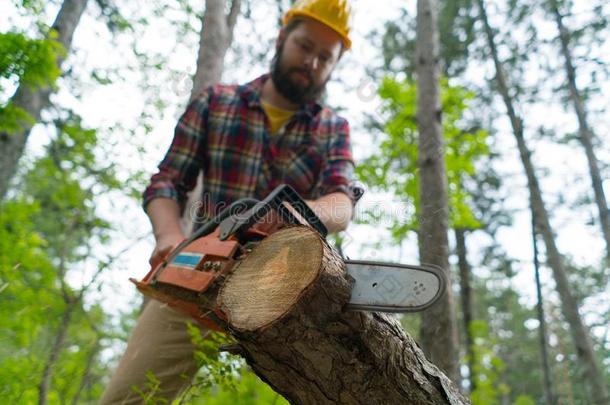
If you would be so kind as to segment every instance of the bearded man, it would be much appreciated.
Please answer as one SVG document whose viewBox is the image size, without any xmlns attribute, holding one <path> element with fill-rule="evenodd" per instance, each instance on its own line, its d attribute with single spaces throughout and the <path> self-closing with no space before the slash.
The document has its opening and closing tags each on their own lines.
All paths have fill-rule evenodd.
<svg viewBox="0 0 610 405">
<path fill-rule="evenodd" d="M 156 245 L 150 260 L 152 264 L 162 259 L 171 249 L 185 238 L 180 226 L 180 217 L 186 201 L 186 193 L 194 188 L 198 174 L 202 171 L 204 180 L 202 203 L 197 218 L 209 218 L 235 200 L 246 197 L 262 199 L 281 183 L 290 184 L 306 201 L 331 233 L 346 229 L 351 218 L 357 195 L 351 185 L 354 169 L 350 147 L 348 122 L 319 102 L 332 72 L 343 53 L 351 47 L 349 36 L 350 7 L 345 0 L 299 0 L 286 14 L 276 42 L 276 53 L 269 73 L 243 85 L 217 85 L 206 89 L 189 105 L 177 124 L 173 141 L 144 195 L 144 208 L 152 223 Z M 189 318 L 152 299 L 146 306 L 140 317 L 123 356 L 101 400 L 101 404 L 122 404 L 143 403 L 141 393 L 146 391 L 147 373 L 152 373 L 159 384 L 155 396 L 171 402 L 190 382 L 197 370 L 193 353 L 195 349 L 186 327 Z"/>
</svg>

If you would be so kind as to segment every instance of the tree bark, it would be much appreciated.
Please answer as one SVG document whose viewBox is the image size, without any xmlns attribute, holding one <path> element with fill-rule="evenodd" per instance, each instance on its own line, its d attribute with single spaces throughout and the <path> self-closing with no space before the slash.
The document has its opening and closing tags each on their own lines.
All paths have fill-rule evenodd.
<svg viewBox="0 0 610 405">
<path fill-rule="evenodd" d="M 297 226 L 280 230 L 264 240 L 237 266 L 221 288 L 219 295 L 219 305 L 227 317 L 228 329 L 238 342 L 230 351 L 242 355 L 257 375 L 294 404 L 384 404 L 397 403 L 420 404 L 463 404 L 468 403 L 453 383 L 435 366 L 428 361 L 413 339 L 404 332 L 396 318 L 379 313 L 361 312 L 347 312 L 343 310 L 350 297 L 353 280 L 346 273 L 343 261 L 316 232 L 307 227 Z"/>
<path fill-rule="evenodd" d="M 552 375 L 549 360 L 546 327 L 546 322 L 544 312 L 543 302 L 539 269 L 536 218 L 532 215 L 532 233 L 534 257 L 534 265 L 537 296 L 537 313 L 539 324 L 539 340 L 541 351 L 541 360 L 543 371 L 545 400 L 547 405 L 555 405 L 555 396 L 552 387 Z"/>
<path fill-rule="evenodd" d="M 588 388 L 593 402 L 599 405 L 610 405 L 610 399 L 607 388 L 596 361 L 591 339 L 580 315 L 578 305 L 571 291 L 563 258 L 556 245 L 554 232 L 551 226 L 548 213 L 545 206 L 540 188 L 531 159 L 531 153 L 527 147 L 524 137 L 522 119 L 518 117 L 513 105 L 513 101 L 509 93 L 508 83 L 501 63 L 499 59 L 493 32 L 488 21 L 483 0 L 477 0 L 488 43 L 495 67 L 497 84 L 506 107 L 521 158 L 527 178 L 531 201 L 532 213 L 537 219 L 538 230 L 545 242 L 548 263 L 552 270 L 561 302 L 562 313 L 568 323 L 578 359 L 584 371 L 583 379 Z"/>
<path fill-rule="evenodd" d="M 15 133 L 0 133 L 0 200 L 4 199 L 8 190 L 10 182 L 16 172 L 19 160 L 23 154 L 32 126 L 24 123 L 21 130 Z M 57 33 L 57 40 L 63 47 L 67 54 L 71 47 L 73 35 L 87 4 L 87 0 L 64 0 L 61 8 L 52 27 Z M 29 89 L 27 85 L 20 85 L 10 101 L 13 105 L 26 111 L 35 121 L 39 121 L 42 110 L 49 106 L 52 89 L 48 86 L 33 90 Z M 64 57 L 59 57 L 57 61 L 58 67 L 63 63 Z"/>
<path fill-rule="evenodd" d="M 241 4 L 241 0 L 232 0 L 229 14 L 225 15 L 227 0 L 206 0 L 206 9 L 202 21 L 202 26 L 200 34 L 200 40 L 196 71 L 193 80 L 193 85 L 190 98 L 191 100 L 195 97 L 204 89 L 209 86 L 220 82 L 222 76 L 224 60 L 227 51 L 232 43 L 234 26 L 235 26 L 240 10 Z"/>
<path fill-rule="evenodd" d="M 458 266 L 460 274 L 460 292 L 462 308 L 464 330 L 464 334 L 466 342 L 466 351 L 468 359 L 468 363 L 470 383 L 470 393 L 476 389 L 476 379 L 473 374 L 475 369 L 474 340 L 471 329 L 471 324 L 474 318 L 474 309 L 471 282 L 471 267 L 467 257 L 467 250 L 465 236 L 467 232 L 463 229 L 455 229 L 456 244 L 456 248 L 458 259 Z"/>
<path fill-rule="evenodd" d="M 602 232 L 606 245 L 606 264 L 610 270 L 610 213 L 605 195 L 597 157 L 595 155 L 593 143 L 594 135 L 588 123 L 586 112 L 583 100 L 579 90 L 576 84 L 576 71 L 572 59 L 569 43 L 570 34 L 563 23 L 563 19 L 556 0 L 550 0 L 549 3 L 558 28 L 562 54 L 564 58 L 564 62 L 570 98 L 573 104 L 579 125 L 578 137 L 585 150 L 596 203 L 598 208 Z"/>
<path fill-rule="evenodd" d="M 448 258 L 448 207 L 447 184 L 444 154 L 444 145 L 441 122 L 441 110 L 439 72 L 439 41 L 436 12 L 437 8 L 435 0 L 418 0 L 417 9 L 416 72 L 417 76 L 417 118 L 419 135 L 418 162 L 420 177 L 419 249 L 421 262 L 437 265 L 448 273 L 449 269 Z M 458 340 L 452 289 L 449 281 L 446 291 L 439 304 L 422 313 L 421 339 L 426 355 L 455 381 L 459 381 L 458 364 Z M 448 275 L 447 280 L 452 280 Z"/>
<path fill-rule="evenodd" d="M 221 81 L 225 56 L 232 42 L 234 29 L 241 6 L 241 0 L 231 0 L 231 7 L 228 15 L 225 14 L 227 0 L 206 0 L 206 7 L 202 22 L 198 55 L 195 73 L 193 77 L 193 85 L 190 96 L 190 102 L 207 87 Z M 181 221 L 183 231 L 187 236 L 192 232 L 194 219 L 197 215 L 203 189 L 203 174 L 200 172 L 194 189 L 190 192 Z"/>
</svg>

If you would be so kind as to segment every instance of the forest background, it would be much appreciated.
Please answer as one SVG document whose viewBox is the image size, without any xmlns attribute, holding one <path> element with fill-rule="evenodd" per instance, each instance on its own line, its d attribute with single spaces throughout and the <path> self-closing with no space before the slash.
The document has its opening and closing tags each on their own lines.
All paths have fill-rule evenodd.
<svg viewBox="0 0 610 405">
<path fill-rule="evenodd" d="M 140 204 L 140 194 L 170 142 L 175 123 L 192 94 L 204 83 L 247 81 L 268 70 L 281 17 L 291 1 L 176 1 L 68 0 L 61 1 L 6 0 L 0 14 L 0 364 L 0 401 L 8 403 L 93 403 L 99 397 L 138 314 L 141 300 L 126 278 L 144 275 L 153 240 Z M 457 373 L 453 376 L 475 404 L 549 403 L 576 404 L 605 403 L 610 377 L 610 226 L 604 189 L 608 189 L 608 131 L 610 40 L 608 33 L 610 6 L 603 1 L 572 2 L 567 0 L 437 1 L 440 46 L 441 96 L 449 223 L 449 271 L 452 277 L 459 339 L 455 346 Z M 368 188 L 352 226 L 332 242 L 349 258 L 417 263 L 421 254 L 421 202 L 417 143 L 416 2 L 354 0 L 354 49 L 338 64 L 325 100 L 350 121 L 359 180 Z M 282 401 L 236 358 L 216 353 L 214 346 L 204 343 L 200 352 L 206 363 L 182 403 L 278 403 Z M 406 330 L 425 346 L 425 319 L 410 315 L 400 318 Z M 152 375 L 147 400 L 154 404 L 155 381 Z M 537 237 L 533 238 L 532 221 L 537 223 Z M 590 348 L 578 346 L 584 336 Z"/>
</svg>

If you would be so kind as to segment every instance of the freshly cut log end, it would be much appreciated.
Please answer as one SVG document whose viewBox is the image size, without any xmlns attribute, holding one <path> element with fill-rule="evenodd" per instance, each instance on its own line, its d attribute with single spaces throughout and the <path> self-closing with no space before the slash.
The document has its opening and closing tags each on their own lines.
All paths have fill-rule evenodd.
<svg viewBox="0 0 610 405">
<path fill-rule="evenodd" d="M 220 292 L 219 299 L 221 308 L 227 316 L 228 322 L 234 329 L 244 331 L 254 331 L 263 329 L 280 319 L 289 312 L 302 300 L 303 296 L 320 276 L 333 258 L 329 248 L 319 235 L 307 227 L 297 226 L 280 230 L 264 240 L 244 259 L 236 266 L 232 274 L 226 281 Z M 344 267 L 335 268 L 335 275 L 344 279 Z"/>
</svg>

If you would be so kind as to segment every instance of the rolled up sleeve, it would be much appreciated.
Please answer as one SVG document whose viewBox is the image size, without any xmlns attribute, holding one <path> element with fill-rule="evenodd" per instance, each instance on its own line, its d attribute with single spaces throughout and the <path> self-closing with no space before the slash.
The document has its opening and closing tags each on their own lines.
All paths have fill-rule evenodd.
<svg viewBox="0 0 610 405">
<path fill-rule="evenodd" d="M 208 92 L 204 92 L 201 96 L 191 102 L 184 113 L 180 118 L 175 129 L 173 140 L 165 156 L 158 167 L 158 172 L 151 177 L 149 186 L 145 190 L 143 194 L 143 209 L 155 198 L 169 198 L 178 202 L 181 208 L 185 207 L 186 193 L 194 188 L 199 171 L 204 169 L 205 144 L 209 99 Z"/>
<path fill-rule="evenodd" d="M 321 176 L 321 181 L 319 191 L 319 196 L 323 196 L 335 192 L 341 192 L 347 195 L 354 205 L 361 196 L 364 190 L 355 182 L 355 166 L 351 150 L 349 125 L 346 120 L 340 119 L 336 126 L 336 130 L 331 138 Z"/>
</svg>

